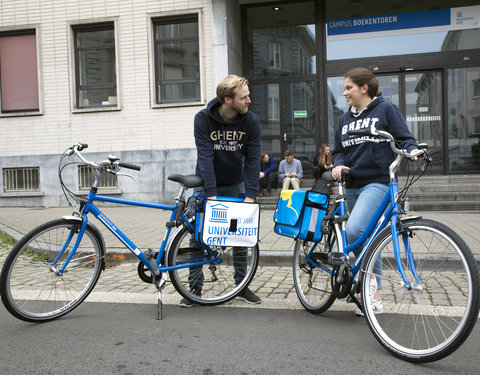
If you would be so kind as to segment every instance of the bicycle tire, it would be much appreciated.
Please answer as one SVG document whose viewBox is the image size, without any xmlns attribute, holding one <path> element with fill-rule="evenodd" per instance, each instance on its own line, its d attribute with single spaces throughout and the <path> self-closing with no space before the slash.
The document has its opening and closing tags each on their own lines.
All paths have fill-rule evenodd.
<svg viewBox="0 0 480 375">
<path fill-rule="evenodd" d="M 220 261 L 208 265 L 177 269 L 169 271 L 170 280 L 181 296 L 199 305 L 217 305 L 228 301 L 234 298 L 245 288 L 250 284 L 256 272 L 259 259 L 259 249 L 258 245 L 248 248 L 239 248 L 211 246 Z M 185 225 L 175 233 L 168 250 L 167 258 L 168 266 L 173 266 L 187 262 L 204 261 L 212 258 L 204 247 L 193 240 L 193 235 Z M 237 281 L 234 280 L 235 269 L 234 260 L 238 268 L 242 267 L 244 275 L 237 275 Z M 195 226 L 195 221 L 191 220 L 192 225 Z"/>
<path fill-rule="evenodd" d="M 94 288 L 104 267 L 104 246 L 102 238 L 96 229 L 89 224 L 86 229 L 80 245 L 76 252 L 73 256 L 63 274 L 59 276 L 52 268 L 52 263 L 59 253 L 59 249 L 63 247 L 70 232 L 74 231 L 73 237 L 65 251 L 61 256 L 57 263 L 56 269 L 60 269 L 77 238 L 78 231 L 83 223 L 79 220 L 61 218 L 45 223 L 35 228 L 23 237 L 13 248 L 5 260 L 2 270 L 0 284 L 0 291 L 3 304 L 10 313 L 19 319 L 30 322 L 43 322 L 53 320 L 69 313 L 81 304 Z"/>
<path fill-rule="evenodd" d="M 480 306 L 478 269 L 474 258 L 467 245 L 454 231 L 442 224 L 431 220 L 419 219 L 412 219 L 403 222 L 403 233 L 399 235 L 402 262 L 408 282 L 413 286 L 410 291 L 405 287 L 393 254 L 392 236 L 389 227 L 383 230 L 374 241 L 367 252 L 362 268 L 362 299 L 368 324 L 376 339 L 389 351 L 403 360 L 419 363 L 432 362 L 443 358 L 454 352 L 466 339 L 472 330 L 477 320 Z M 383 306 L 383 313 L 375 314 L 369 291 L 376 260 L 380 257 L 382 266 L 381 275 L 376 278 L 382 281 L 381 298 Z M 419 283 L 415 279 L 405 253 L 404 239 L 408 239 Z"/>
<path fill-rule="evenodd" d="M 338 251 L 338 242 L 335 237 L 335 233 L 332 230 L 333 241 L 331 241 L 330 236 L 324 235 L 311 256 L 308 255 L 311 251 L 313 243 L 297 239 L 295 245 L 294 251 L 293 274 L 295 288 L 297 296 L 303 307 L 309 312 L 313 314 L 319 314 L 328 310 L 334 302 L 336 298 L 332 291 L 331 279 L 332 267 L 326 263 L 326 256 L 331 250 Z M 330 249 L 332 242 L 335 249 Z"/>
</svg>

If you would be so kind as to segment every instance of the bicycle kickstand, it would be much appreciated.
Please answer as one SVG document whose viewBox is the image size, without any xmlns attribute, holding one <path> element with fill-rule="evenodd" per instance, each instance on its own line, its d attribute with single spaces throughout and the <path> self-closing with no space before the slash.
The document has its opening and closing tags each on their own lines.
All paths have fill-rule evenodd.
<svg viewBox="0 0 480 375">
<path fill-rule="evenodd" d="M 158 320 L 162 320 L 163 316 L 162 315 L 162 305 L 163 307 L 162 298 L 162 291 L 165 286 L 167 276 L 165 272 L 161 272 L 161 277 L 158 284 L 158 309 L 156 319 Z"/>
</svg>

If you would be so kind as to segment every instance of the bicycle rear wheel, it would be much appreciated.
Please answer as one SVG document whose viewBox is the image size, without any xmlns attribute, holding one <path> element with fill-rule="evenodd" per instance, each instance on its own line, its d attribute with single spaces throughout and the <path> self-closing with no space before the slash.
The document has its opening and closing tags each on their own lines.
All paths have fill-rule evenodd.
<svg viewBox="0 0 480 375">
<path fill-rule="evenodd" d="M 217 262 L 193 267 L 176 269 L 168 272 L 172 283 L 178 292 L 185 298 L 195 303 L 203 305 L 214 305 L 226 302 L 237 296 L 250 283 L 254 276 L 258 265 L 259 255 L 259 249 L 257 244 L 255 247 L 239 248 L 212 246 L 211 248 L 218 258 Z M 184 226 L 174 235 L 167 256 L 168 266 L 196 263 L 209 260 L 213 258 L 203 246 L 193 240 L 192 233 Z M 191 225 L 196 226 L 193 220 Z"/>
<path fill-rule="evenodd" d="M 313 243 L 301 240 L 296 240 L 294 252 L 294 260 L 293 273 L 295 289 L 298 297 L 301 303 L 306 310 L 314 314 L 318 314 L 327 311 L 334 302 L 336 298 L 332 292 L 331 280 L 332 266 L 327 264 L 327 255 L 330 250 L 338 251 L 338 243 L 335 237 L 333 241 L 328 240 L 329 236 L 324 235 L 321 241 L 317 243 L 315 251 L 311 253 Z M 330 249 L 332 242 L 335 249 Z"/>
<path fill-rule="evenodd" d="M 61 276 L 55 271 L 61 269 L 78 237 L 82 221 L 63 218 L 48 222 L 32 230 L 17 243 L 7 257 L 3 266 L 0 283 L 0 289 L 2 301 L 8 311 L 16 317 L 24 321 L 35 322 L 49 321 L 69 313 L 84 301 L 96 284 L 104 265 L 104 249 L 103 242 L 97 231 L 89 225 L 86 229 L 80 245 Z M 54 263 L 64 245 L 68 246 Z M 71 240 L 67 240 L 72 235 Z"/>
<path fill-rule="evenodd" d="M 456 350 L 466 339 L 475 325 L 479 311 L 479 278 L 476 263 L 467 245 L 457 234 L 444 225 L 430 220 L 413 219 L 403 223 L 403 229 L 398 237 L 400 243 L 401 261 L 408 281 L 413 288 L 409 290 L 405 287 L 394 257 L 392 238 L 389 227 L 382 231 L 368 250 L 362 269 L 362 298 L 369 327 L 376 338 L 384 347 L 398 357 L 411 362 L 429 362 L 438 360 L 447 356 Z M 384 312 L 375 315 L 369 291 L 374 273 L 381 284 L 381 298 Z M 406 246 L 411 248 L 412 259 L 408 261 L 405 250 Z M 378 275 L 378 266 L 377 260 L 381 260 L 381 275 Z"/>
</svg>

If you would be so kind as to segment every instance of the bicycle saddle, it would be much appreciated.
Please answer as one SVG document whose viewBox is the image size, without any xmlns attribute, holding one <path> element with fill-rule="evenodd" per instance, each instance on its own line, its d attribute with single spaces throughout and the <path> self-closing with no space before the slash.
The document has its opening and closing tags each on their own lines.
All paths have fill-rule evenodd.
<svg viewBox="0 0 480 375">
<path fill-rule="evenodd" d="M 178 182 L 188 188 L 198 187 L 203 185 L 203 180 L 200 176 L 194 175 L 185 175 L 173 174 L 168 176 L 168 180 L 175 181 L 173 182 Z"/>
</svg>

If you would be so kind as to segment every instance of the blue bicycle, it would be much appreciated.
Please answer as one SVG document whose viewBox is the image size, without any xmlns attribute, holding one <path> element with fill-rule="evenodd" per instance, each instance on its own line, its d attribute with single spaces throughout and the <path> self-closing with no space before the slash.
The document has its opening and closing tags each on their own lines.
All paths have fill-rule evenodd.
<svg viewBox="0 0 480 375">
<path fill-rule="evenodd" d="M 352 244 L 348 243 L 345 230 L 348 213 L 344 192 L 344 183 L 337 183 L 336 192 L 331 196 L 327 214 L 321 223 L 322 239 L 316 242 L 297 239 L 294 252 L 294 283 L 299 300 L 307 311 L 316 314 L 327 311 L 338 297 L 356 303 L 366 317 L 370 330 L 381 344 L 397 357 L 413 362 L 428 362 L 440 359 L 452 353 L 466 340 L 477 320 L 480 306 L 479 277 L 476 261 L 466 243 L 451 229 L 440 223 L 418 217 L 404 217 L 408 200 L 406 193 L 409 187 L 419 176 L 415 173 L 407 179 L 406 187 L 400 193 L 395 175 L 403 158 L 416 157 L 396 147 L 395 141 L 389 133 L 372 129 L 350 131 L 349 135 L 360 135 L 373 142 L 388 142 L 397 156 L 390 166 L 390 179 L 389 190 L 362 236 Z M 429 161 L 424 144 L 421 151 L 425 154 L 416 171 L 423 174 Z M 382 307 L 378 306 L 378 297 L 371 296 L 370 289 L 378 285 Z M 362 249 L 357 259 L 350 258 L 350 252 L 360 247 Z"/>
<path fill-rule="evenodd" d="M 159 292 L 157 320 L 162 318 L 162 291 L 167 281 L 167 273 L 175 289 L 186 299 L 201 305 L 214 305 L 226 302 L 237 296 L 252 281 L 257 268 L 259 257 L 259 246 L 236 248 L 221 246 L 208 246 L 195 241 L 196 225 L 194 211 L 187 209 L 190 205 L 201 209 L 201 197 L 191 196 L 192 202 L 185 202 L 185 190 L 203 185 L 201 176 L 172 174 L 167 179 L 180 183 L 180 190 L 172 205 L 126 200 L 97 194 L 102 172 L 123 175 L 119 171 L 124 168 L 140 171 L 140 166 L 123 162 L 113 155 L 98 164 L 85 158 L 80 152 L 89 146 L 78 143 L 65 151 L 60 161 L 59 170 L 60 183 L 68 201 L 72 205 L 72 198 L 77 203 L 75 214 L 42 224 L 26 234 L 13 248 L 4 262 L 0 282 L 0 290 L 2 301 L 8 311 L 16 317 L 29 322 L 39 322 L 48 321 L 65 315 L 80 305 L 93 290 L 106 264 L 106 248 L 101 232 L 88 220 L 91 213 L 139 258 L 138 274 L 142 280 L 155 286 Z M 150 249 L 141 250 L 96 206 L 96 202 L 137 206 L 171 211 L 170 220 L 165 224 L 166 232 L 158 252 Z M 87 200 L 70 191 L 62 179 L 62 171 L 71 164 L 81 164 L 91 166 L 96 176 Z M 67 161 L 75 154 L 81 161 Z"/>
</svg>

